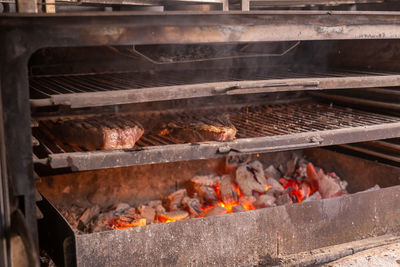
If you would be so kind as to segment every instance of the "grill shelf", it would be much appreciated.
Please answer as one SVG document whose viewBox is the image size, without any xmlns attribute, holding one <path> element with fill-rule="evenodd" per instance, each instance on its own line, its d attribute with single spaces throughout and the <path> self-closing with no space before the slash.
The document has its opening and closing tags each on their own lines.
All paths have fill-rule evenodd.
<svg viewBox="0 0 400 267">
<path fill-rule="evenodd" d="M 31 105 L 35 107 L 58 105 L 66 105 L 75 108 L 156 101 L 231 94 L 263 93 L 270 92 L 304 90 L 335 89 L 400 86 L 400 73 L 351 70 L 327 70 L 306 68 L 296 71 L 287 68 L 285 71 L 269 70 L 254 72 L 244 71 L 236 73 L 228 72 L 223 70 L 210 72 L 209 70 L 205 71 L 193 70 L 150 73 L 136 73 L 132 72 L 47 76 L 30 77 Z"/>
<path fill-rule="evenodd" d="M 238 130 L 235 140 L 224 142 L 183 143 L 166 136 L 153 135 L 146 132 L 136 144 L 135 148 L 130 150 L 89 151 L 85 148 L 63 143 L 51 134 L 52 120 L 40 120 L 40 127 L 32 129 L 34 137 L 40 142 L 42 149 L 42 154 L 36 153 L 40 163 L 47 159 L 47 164 L 53 168 L 70 168 L 74 171 L 79 171 L 147 164 L 219 157 L 239 153 L 250 153 L 280 151 L 311 147 L 324 146 L 398 137 L 400 133 L 400 117 L 378 114 L 308 101 L 307 102 L 283 104 L 279 105 L 233 108 L 222 110 L 215 110 L 207 114 L 212 118 L 212 114 L 229 113 L 231 121 Z M 161 119 L 156 115 L 146 117 L 144 121 L 155 121 Z M 206 115 L 204 120 L 208 120 Z"/>
</svg>

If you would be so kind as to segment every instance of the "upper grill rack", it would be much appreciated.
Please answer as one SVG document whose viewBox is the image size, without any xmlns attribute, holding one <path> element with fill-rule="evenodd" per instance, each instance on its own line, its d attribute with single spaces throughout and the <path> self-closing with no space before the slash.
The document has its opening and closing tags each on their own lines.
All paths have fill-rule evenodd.
<svg viewBox="0 0 400 267">
<path fill-rule="evenodd" d="M 377 87 L 400 86 L 400 74 L 391 72 L 380 72 L 353 70 L 318 70 L 307 67 L 299 70 L 293 70 L 286 68 L 283 72 L 275 69 L 253 72 L 248 70 L 234 72 L 223 70 L 210 72 L 210 71 L 189 70 L 183 71 L 168 71 L 152 73 L 138 73 L 130 72 L 95 74 L 75 75 L 43 76 L 30 78 L 31 103 L 34 107 L 58 105 L 66 105 L 74 108 L 155 101 L 232 94 L 260 93 L 297 90 L 311 90 L 324 89 Z"/>
<path fill-rule="evenodd" d="M 278 105 L 237 108 L 233 108 L 226 110 L 217 110 L 204 116 L 203 122 L 208 122 L 212 120 L 214 114 L 227 112 L 230 116 L 230 120 L 238 130 L 237 139 L 233 141 L 220 142 L 185 143 L 167 136 L 162 136 L 151 134 L 147 131 L 132 150 L 95 151 L 89 151 L 85 148 L 63 143 L 52 134 L 53 120 L 42 120 L 39 127 L 33 129 L 33 133 L 42 146 L 42 153 L 35 153 L 42 163 L 46 162 L 53 168 L 69 167 L 75 170 L 87 170 L 146 164 L 219 157 L 234 153 L 252 153 L 287 150 L 310 147 L 349 143 L 396 137 L 400 136 L 400 118 L 392 116 L 377 114 L 336 106 L 331 106 L 314 102 L 306 102 Z M 144 121 L 163 120 L 158 116 L 146 117 Z M 181 114 L 182 117 L 190 114 Z M 179 115 L 174 114 L 178 120 Z"/>
</svg>

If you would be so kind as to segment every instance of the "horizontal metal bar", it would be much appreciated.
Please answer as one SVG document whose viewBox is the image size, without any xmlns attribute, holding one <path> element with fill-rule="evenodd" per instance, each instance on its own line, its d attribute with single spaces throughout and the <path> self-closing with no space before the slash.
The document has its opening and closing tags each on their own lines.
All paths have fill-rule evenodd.
<svg viewBox="0 0 400 267">
<path fill-rule="evenodd" d="M 261 148 L 243 149 L 234 149 L 228 146 L 220 147 L 218 148 L 217 152 L 221 154 L 232 154 L 236 153 L 240 154 L 259 153 L 263 153 L 280 151 L 285 150 L 292 150 L 306 148 L 317 147 L 321 145 L 323 139 L 319 139 L 320 141 L 315 142 L 312 140 L 309 142 L 301 144 L 285 145 L 270 147 Z"/>
<path fill-rule="evenodd" d="M 371 148 L 365 148 L 353 145 L 348 145 L 342 144 L 344 145 L 340 145 L 341 147 L 355 151 L 381 158 L 389 160 L 400 163 L 400 156 L 393 156 L 386 153 L 375 151 Z M 399 153 L 400 155 L 400 150 Z"/>
<path fill-rule="evenodd" d="M 396 88 L 389 89 L 387 88 L 366 88 L 365 91 L 378 94 L 383 94 L 396 96 L 400 96 L 400 90 Z"/>
<path fill-rule="evenodd" d="M 180 43 L 241 42 L 282 41 L 358 39 L 400 39 L 400 30 L 399 12 L 333 11 L 265 11 L 243 12 L 224 12 L 219 12 L 92 12 L 68 14 L 36 14 L 32 16 L 25 14 L 5 14 L 0 17 L 0 29 L 4 42 L 13 47 L 12 29 L 18 26 L 21 39 L 19 43 L 26 44 L 28 51 L 35 51 L 40 48 L 60 46 L 125 45 Z M 51 33 L 52 38 L 43 38 Z"/>
<path fill-rule="evenodd" d="M 178 99 L 211 96 L 218 94 L 226 94 L 233 95 L 238 94 L 263 93 L 289 91 L 310 90 L 358 88 L 383 86 L 387 87 L 392 86 L 400 86 L 400 75 L 389 75 L 385 76 L 368 76 L 346 77 L 314 78 L 288 79 L 277 79 L 253 81 L 237 81 L 179 85 L 173 86 L 154 87 L 139 89 L 134 89 L 66 94 L 52 95 L 50 99 L 30 99 L 32 106 L 36 107 L 54 105 L 66 105 L 75 108 L 109 105 L 136 103 L 154 101 Z"/>
<path fill-rule="evenodd" d="M 376 140 L 378 141 L 374 141 L 368 142 L 374 145 L 376 145 L 380 147 L 388 149 L 397 150 L 399 154 L 399 159 L 400 157 L 400 144 L 396 144 L 386 141 Z"/>
<path fill-rule="evenodd" d="M 65 168 L 69 167 L 74 171 L 80 171 L 148 164 L 167 162 L 175 162 L 179 161 L 223 157 L 223 154 L 217 153 L 220 147 L 228 146 L 238 151 L 245 149 L 253 149 L 254 152 L 259 151 L 263 151 L 266 147 L 271 148 L 279 146 L 279 151 L 291 150 L 293 145 L 309 143 L 313 148 L 316 144 L 309 141 L 316 139 L 322 139 L 320 146 L 324 146 L 367 141 L 390 138 L 400 137 L 400 122 L 396 123 L 387 123 L 379 125 L 366 126 L 322 131 L 293 134 L 287 135 L 237 139 L 229 142 L 207 142 L 195 144 L 180 144 L 148 147 L 138 150 L 128 150 L 80 152 L 49 155 L 49 165 L 53 168 Z"/>
<path fill-rule="evenodd" d="M 394 103 L 390 103 L 379 101 L 364 99 L 357 97 L 346 96 L 329 94 L 323 93 L 317 92 L 319 93 L 313 92 L 309 93 L 314 96 L 320 97 L 326 99 L 347 103 L 371 107 L 388 109 L 398 111 L 400 111 L 400 104 Z"/>
</svg>

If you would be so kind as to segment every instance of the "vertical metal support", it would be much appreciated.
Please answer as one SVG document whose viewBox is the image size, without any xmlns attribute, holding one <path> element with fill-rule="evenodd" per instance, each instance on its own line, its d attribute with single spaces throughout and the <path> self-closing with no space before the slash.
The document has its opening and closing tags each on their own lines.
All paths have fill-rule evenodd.
<svg viewBox="0 0 400 267">
<path fill-rule="evenodd" d="M 250 0 L 241 0 L 241 10 L 244 11 L 250 11 Z"/>
<path fill-rule="evenodd" d="M 225 11 L 229 11 L 229 0 L 222 0 L 222 10 Z"/>
<path fill-rule="evenodd" d="M 45 12 L 48 13 L 56 13 L 56 11 L 55 0 L 45 0 Z"/>
<path fill-rule="evenodd" d="M 27 66 L 29 58 L 32 53 L 33 46 L 27 47 L 21 44 L 28 44 L 27 40 L 21 38 L 7 32 L 0 32 L 3 39 L 0 45 L 0 66 L 8 66 L 0 69 L 0 76 L 1 102 L 3 114 L 2 115 L 4 131 L 4 145 L 2 147 L 5 151 L 7 175 L 11 197 L 10 198 L 14 199 L 18 198 L 19 203 L 9 203 L 13 206 L 13 210 L 18 209 L 22 210 L 26 225 L 30 244 L 30 248 L 34 250 L 33 254 L 38 253 L 38 243 L 35 196 L 33 174 L 32 151 L 32 141 L 31 136 L 28 74 L 28 70 Z M 32 262 L 32 266 L 37 266 L 39 262 Z M 18 43 L 22 45 L 17 46 Z"/>
<path fill-rule="evenodd" d="M 2 117 L 3 115 L 1 103 L 1 94 L 0 95 L 0 214 L 2 215 L 0 218 L 0 255 L 3 255 L 0 258 L 0 265 L 6 267 L 11 266 L 10 235 L 10 213 L 8 187 L 8 179 L 5 167 L 5 155 L 4 134 L 3 121 Z M 1 92 L 1 87 L 0 91 Z"/>
<path fill-rule="evenodd" d="M 38 13 L 38 9 L 37 0 L 18 0 L 16 1 L 17 5 L 17 9 L 18 13 Z"/>
</svg>

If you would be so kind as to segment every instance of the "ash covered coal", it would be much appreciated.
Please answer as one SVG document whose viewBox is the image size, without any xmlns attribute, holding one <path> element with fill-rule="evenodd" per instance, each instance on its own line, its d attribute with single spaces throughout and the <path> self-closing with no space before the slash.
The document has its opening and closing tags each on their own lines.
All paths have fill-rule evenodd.
<svg viewBox="0 0 400 267">
<path fill-rule="evenodd" d="M 184 187 L 177 190 L 163 199 L 154 200 L 142 205 L 135 207 L 125 203 L 119 203 L 107 208 L 101 208 L 96 205 L 86 209 L 75 206 L 60 208 L 63 215 L 78 233 L 87 233 L 141 226 L 158 223 L 172 222 L 186 219 L 204 217 L 244 211 L 315 200 L 340 196 L 346 194 L 347 182 L 343 181 L 333 172 L 326 172 L 294 154 L 291 160 L 287 161 L 286 166 L 263 165 L 259 160 L 250 161 L 245 159 L 237 160 L 226 158 L 224 169 L 226 173 L 221 174 L 211 173 L 207 175 L 194 176 Z"/>
</svg>

